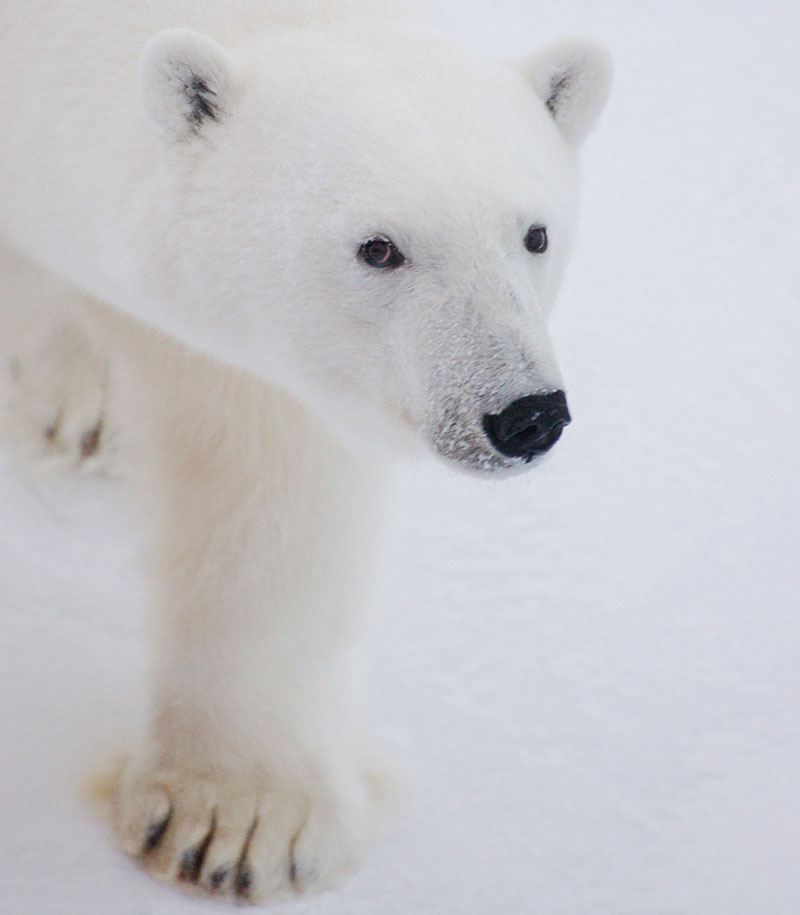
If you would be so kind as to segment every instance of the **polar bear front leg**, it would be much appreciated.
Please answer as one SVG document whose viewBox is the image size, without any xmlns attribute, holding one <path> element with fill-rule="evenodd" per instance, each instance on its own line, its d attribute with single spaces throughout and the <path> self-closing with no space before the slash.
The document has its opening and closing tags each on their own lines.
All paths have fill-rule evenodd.
<svg viewBox="0 0 800 915">
<path fill-rule="evenodd" d="M 355 867 L 369 822 L 368 798 L 357 757 L 349 652 L 359 595 L 355 533 L 362 525 L 363 476 L 300 406 L 235 373 L 219 374 L 200 359 L 191 359 L 169 379 L 158 378 L 160 398 L 154 397 L 154 424 L 146 472 L 137 484 L 147 522 L 156 526 L 149 557 L 155 581 L 154 654 L 148 734 L 122 779 L 116 806 L 116 825 L 123 847 L 155 877 L 187 888 L 256 902 L 333 885 Z"/>
</svg>

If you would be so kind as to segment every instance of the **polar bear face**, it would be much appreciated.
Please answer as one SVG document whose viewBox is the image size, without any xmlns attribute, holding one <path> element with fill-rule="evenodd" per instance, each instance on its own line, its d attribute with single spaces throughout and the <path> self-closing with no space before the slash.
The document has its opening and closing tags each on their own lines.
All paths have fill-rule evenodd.
<svg viewBox="0 0 800 915">
<path fill-rule="evenodd" d="M 447 38 L 376 30 L 343 35 L 329 29 L 283 32 L 237 54 L 188 29 L 169 30 L 152 38 L 142 58 L 140 77 L 144 106 L 152 131 L 161 138 L 161 167 L 180 246 L 171 253 L 176 287 L 196 305 L 196 320 L 208 327 L 208 347 L 283 385 L 313 406 L 332 426 L 360 448 L 404 447 L 420 440 L 463 468 L 493 472 L 519 468 L 552 445 L 568 419 L 561 378 L 546 327 L 569 251 L 577 202 L 577 149 L 599 114 L 608 91 L 609 68 L 605 52 L 586 42 L 566 41 L 551 45 L 516 67 L 474 57 Z"/>
</svg>

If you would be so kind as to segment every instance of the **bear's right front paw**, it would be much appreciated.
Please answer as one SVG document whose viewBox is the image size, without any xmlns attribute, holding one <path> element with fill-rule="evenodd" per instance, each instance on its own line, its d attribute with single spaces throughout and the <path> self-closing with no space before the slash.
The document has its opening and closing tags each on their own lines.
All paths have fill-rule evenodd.
<svg viewBox="0 0 800 915">
<path fill-rule="evenodd" d="M 19 342 L 9 361 L 8 374 L 9 387 L 2 422 L 4 432 L 15 446 L 24 464 L 42 469 L 68 469 L 105 470 L 109 452 L 110 431 L 107 411 L 109 396 L 109 361 L 90 337 L 87 331 L 76 322 L 67 320 L 35 331 Z"/>
<path fill-rule="evenodd" d="M 124 850 L 139 862 L 152 877 L 190 891 L 232 898 L 243 903 L 272 901 L 299 891 L 312 891 L 330 887 L 354 869 L 363 825 L 358 808 L 313 795 L 312 791 L 281 789 L 234 777 L 226 778 L 177 769 L 159 768 L 125 776 L 117 798 L 116 825 Z"/>
</svg>

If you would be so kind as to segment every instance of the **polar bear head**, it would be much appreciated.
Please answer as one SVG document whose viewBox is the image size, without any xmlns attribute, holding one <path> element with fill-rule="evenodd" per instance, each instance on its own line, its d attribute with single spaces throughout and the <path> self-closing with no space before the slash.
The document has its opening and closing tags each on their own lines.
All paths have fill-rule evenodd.
<svg viewBox="0 0 800 915">
<path fill-rule="evenodd" d="M 182 302 L 181 336 L 280 384 L 307 402 L 348 439 L 364 450 L 422 440 L 441 456 L 469 469 L 492 472 L 519 468 L 552 445 L 569 419 L 561 378 L 546 325 L 570 248 L 578 189 L 577 151 L 594 124 L 609 92 L 610 68 L 605 51 L 584 40 L 558 40 L 515 65 L 484 59 L 444 36 L 372 24 L 368 27 L 285 29 L 236 51 L 188 29 L 170 29 L 151 38 L 140 63 L 140 87 L 146 119 L 156 140 L 163 204 L 168 219 L 170 290 Z"/>
</svg>

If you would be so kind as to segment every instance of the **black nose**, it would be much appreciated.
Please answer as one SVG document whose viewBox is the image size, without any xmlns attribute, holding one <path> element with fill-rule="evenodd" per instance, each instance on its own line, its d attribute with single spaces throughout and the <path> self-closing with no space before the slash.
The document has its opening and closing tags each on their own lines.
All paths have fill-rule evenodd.
<svg viewBox="0 0 800 915">
<path fill-rule="evenodd" d="M 565 393 L 560 391 L 526 396 L 514 401 L 498 414 L 486 414 L 483 418 L 484 431 L 496 450 L 505 456 L 530 459 L 549 450 L 559 438 L 564 426 L 570 422 Z"/>
</svg>

